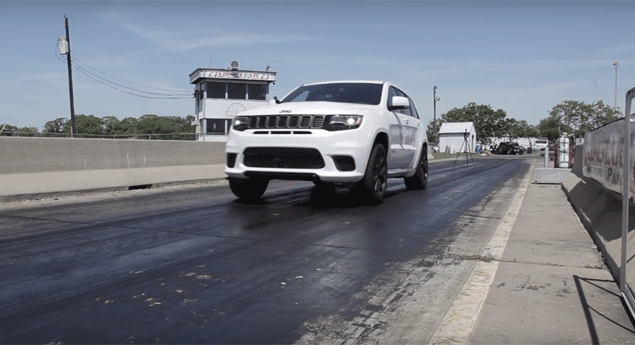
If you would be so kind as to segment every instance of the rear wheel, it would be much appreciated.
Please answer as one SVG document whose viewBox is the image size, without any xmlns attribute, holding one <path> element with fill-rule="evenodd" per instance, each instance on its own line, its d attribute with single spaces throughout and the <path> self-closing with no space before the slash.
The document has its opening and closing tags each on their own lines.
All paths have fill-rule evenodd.
<svg viewBox="0 0 635 345">
<path fill-rule="evenodd" d="M 376 144 L 373 148 L 366 169 L 363 179 L 355 185 L 354 189 L 356 193 L 365 199 L 376 202 L 382 201 L 387 188 L 387 159 L 386 150 L 382 144 Z"/>
<path fill-rule="evenodd" d="M 260 198 L 264 193 L 268 186 L 269 181 L 262 179 L 245 179 L 229 178 L 229 183 L 231 191 L 239 198 L 243 199 L 247 199 L 251 200 Z"/>
<path fill-rule="evenodd" d="M 423 149 L 421 153 L 416 172 L 413 176 L 404 178 L 405 184 L 407 189 L 414 190 L 418 190 L 425 189 L 427 185 L 428 177 L 428 164 L 427 149 Z"/>
</svg>

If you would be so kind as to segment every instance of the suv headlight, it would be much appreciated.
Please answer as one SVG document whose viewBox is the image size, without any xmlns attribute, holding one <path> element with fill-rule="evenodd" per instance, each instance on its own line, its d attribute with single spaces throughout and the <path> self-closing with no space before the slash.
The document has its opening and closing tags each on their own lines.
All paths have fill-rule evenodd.
<svg viewBox="0 0 635 345">
<path fill-rule="evenodd" d="M 324 129 L 331 131 L 346 130 L 358 128 L 362 125 L 363 115 L 330 115 L 326 117 Z"/>
<path fill-rule="evenodd" d="M 244 116 L 238 116 L 233 119 L 232 126 L 233 129 L 239 131 L 243 131 L 247 129 L 248 127 L 249 118 Z"/>
</svg>

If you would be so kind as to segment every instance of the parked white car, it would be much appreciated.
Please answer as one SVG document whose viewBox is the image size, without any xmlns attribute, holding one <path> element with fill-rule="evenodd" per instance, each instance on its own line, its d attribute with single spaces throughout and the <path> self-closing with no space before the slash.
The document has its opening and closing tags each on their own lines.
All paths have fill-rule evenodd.
<svg viewBox="0 0 635 345">
<path fill-rule="evenodd" d="M 269 102 L 268 106 L 239 113 L 234 119 L 226 146 L 226 172 L 232 192 L 239 198 L 253 199 L 261 197 L 272 179 L 313 181 L 319 188 L 331 188 L 335 185 L 349 187 L 355 193 L 375 202 L 381 201 L 385 195 L 388 178 L 404 178 L 407 189 L 425 189 L 428 179 L 427 140 L 424 126 L 411 99 L 398 87 L 388 82 L 374 81 L 335 81 L 301 85 L 282 99 Z"/>
</svg>

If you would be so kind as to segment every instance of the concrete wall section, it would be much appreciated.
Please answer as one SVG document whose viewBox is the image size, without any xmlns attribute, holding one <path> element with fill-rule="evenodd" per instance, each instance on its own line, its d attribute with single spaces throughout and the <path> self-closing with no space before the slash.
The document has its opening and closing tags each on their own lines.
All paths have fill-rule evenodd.
<svg viewBox="0 0 635 345">
<path fill-rule="evenodd" d="M 595 180 L 571 173 L 563 182 L 562 187 L 585 227 L 593 238 L 595 243 L 604 255 L 607 264 L 616 281 L 619 281 L 621 256 L 621 228 L 622 196 L 607 189 Z M 635 289 L 635 263 L 633 262 L 635 254 L 635 206 L 631 201 L 629 209 L 628 257 L 626 282 L 631 289 Z"/>
<path fill-rule="evenodd" d="M 0 191 L 0 196 L 4 196 L 58 192 L 85 190 L 118 187 L 125 187 L 182 181 L 188 181 L 206 179 L 221 178 L 225 176 L 223 163 L 216 165 L 176 166 L 145 168 L 74 171 L 43 172 L 19 174 L 6 174 L 0 175 L 0 183 L 3 187 Z"/>
<path fill-rule="evenodd" d="M 582 173 L 583 165 L 583 160 L 584 148 L 582 144 L 580 144 L 575 146 L 575 157 L 571 173 L 578 175 L 579 176 L 583 176 L 583 171 Z"/>
<path fill-rule="evenodd" d="M 8 174 L 62 171 L 76 171 L 159 167 L 168 166 L 224 164 L 225 143 L 220 143 L 189 141 L 143 140 L 85 139 L 49 138 L 30 138 L 0 137 L 0 175 Z"/>
<path fill-rule="evenodd" d="M 0 196 L 55 192 L 144 185 L 160 183 L 220 178 L 224 177 L 225 143 L 212 142 L 133 140 L 47 138 L 28 138 L 0 137 Z"/>
</svg>

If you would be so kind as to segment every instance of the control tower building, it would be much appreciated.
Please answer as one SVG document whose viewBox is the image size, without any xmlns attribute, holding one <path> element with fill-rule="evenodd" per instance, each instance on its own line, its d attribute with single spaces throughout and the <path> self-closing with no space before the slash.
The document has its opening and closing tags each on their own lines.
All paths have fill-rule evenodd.
<svg viewBox="0 0 635 345">
<path fill-rule="evenodd" d="M 238 63 L 234 60 L 229 69 L 209 68 L 198 68 L 190 74 L 190 83 L 195 85 L 195 103 L 196 129 L 198 140 L 205 141 L 226 141 L 234 117 L 238 112 L 259 107 L 266 106 L 269 90 L 269 83 L 275 83 L 276 72 L 271 71 L 268 65 L 265 71 L 242 70 L 238 69 Z"/>
</svg>

